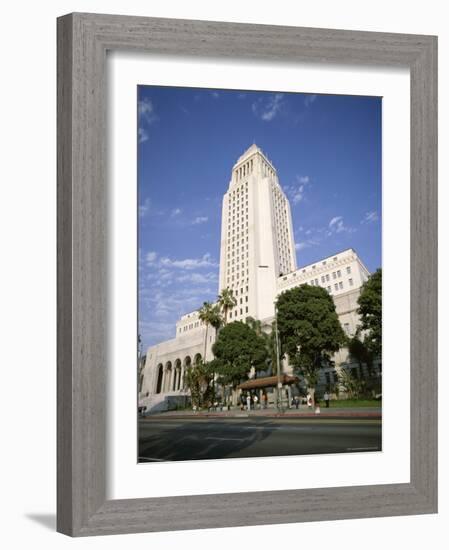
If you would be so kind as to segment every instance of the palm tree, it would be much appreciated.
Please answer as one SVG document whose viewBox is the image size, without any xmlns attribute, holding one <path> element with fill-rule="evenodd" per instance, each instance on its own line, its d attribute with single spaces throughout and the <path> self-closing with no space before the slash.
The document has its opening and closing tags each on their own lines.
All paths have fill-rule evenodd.
<svg viewBox="0 0 449 550">
<path fill-rule="evenodd" d="M 205 336 L 204 349 L 203 362 L 206 363 L 207 338 L 208 334 L 208 329 L 209 325 L 216 329 L 218 329 L 222 323 L 219 306 L 210 302 L 204 302 L 202 307 L 198 311 L 199 315 L 199 319 L 205 324 L 206 328 Z"/>
<path fill-rule="evenodd" d="M 246 322 L 250 327 L 251 329 L 255 331 L 258 336 L 261 336 L 264 340 L 268 356 L 266 362 L 268 372 L 269 370 L 273 374 L 274 370 L 274 366 L 276 363 L 276 349 L 275 334 L 275 330 L 274 326 L 275 322 L 273 322 L 270 333 L 263 330 L 263 325 L 261 321 L 250 316 L 246 318 Z"/>
<path fill-rule="evenodd" d="M 267 334 L 263 331 L 262 327 L 262 324 L 260 320 L 257 320 L 250 316 L 248 316 L 245 321 L 250 327 L 251 329 L 255 331 L 258 336 L 264 336 Z"/>
<path fill-rule="evenodd" d="M 233 295 L 233 289 L 226 288 L 221 291 L 221 293 L 218 297 L 218 303 L 220 307 L 223 312 L 224 318 L 224 325 L 228 324 L 227 323 L 227 317 L 228 311 L 232 310 L 237 304 L 237 300 Z"/>
</svg>

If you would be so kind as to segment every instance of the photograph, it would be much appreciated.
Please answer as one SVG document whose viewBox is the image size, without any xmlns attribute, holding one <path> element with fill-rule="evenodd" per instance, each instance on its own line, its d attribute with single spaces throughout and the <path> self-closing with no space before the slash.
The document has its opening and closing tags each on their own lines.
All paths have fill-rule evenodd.
<svg viewBox="0 0 449 550">
<path fill-rule="evenodd" d="M 138 428 L 137 463 L 347 453 L 382 452 L 382 97 L 295 92 L 171 87 L 140 84 L 136 87 L 138 224 L 137 415 Z"/>
</svg>

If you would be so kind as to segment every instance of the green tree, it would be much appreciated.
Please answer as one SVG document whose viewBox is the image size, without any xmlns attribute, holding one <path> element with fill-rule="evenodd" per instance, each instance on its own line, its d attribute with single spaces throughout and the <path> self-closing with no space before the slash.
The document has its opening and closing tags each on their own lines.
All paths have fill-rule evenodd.
<svg viewBox="0 0 449 550">
<path fill-rule="evenodd" d="M 359 399 L 366 395 L 366 381 L 361 378 L 357 376 L 350 370 L 346 369 L 342 369 L 339 376 L 340 384 L 344 391 L 350 399 Z"/>
<path fill-rule="evenodd" d="M 373 356 L 381 358 L 382 352 L 382 269 L 377 269 L 363 285 L 358 301 L 359 306 L 358 310 L 361 320 L 361 324 L 360 328 L 365 331 L 364 344 Z"/>
<path fill-rule="evenodd" d="M 313 397 L 319 376 L 319 372 L 323 365 L 330 362 L 332 354 L 338 351 L 345 343 L 345 335 L 338 318 L 333 300 L 326 290 L 318 286 L 302 285 L 281 293 L 276 302 L 278 328 L 281 345 L 281 351 L 288 354 L 290 361 L 300 375 L 304 376 L 309 391 Z"/>
<path fill-rule="evenodd" d="M 255 371 L 262 370 L 266 367 L 267 352 L 263 337 L 259 335 L 245 323 L 239 321 L 228 324 L 221 329 L 217 339 L 213 347 L 213 352 L 217 360 L 215 365 L 216 371 L 220 377 L 220 382 L 224 385 L 230 385 L 234 390 L 238 384 L 247 379 L 251 368 L 254 367 Z"/>
<path fill-rule="evenodd" d="M 372 373 L 373 356 L 371 352 L 368 348 L 365 342 L 361 340 L 358 334 L 355 334 L 353 337 L 348 339 L 347 344 L 348 350 L 352 358 L 359 364 L 361 369 L 364 363 L 366 365 L 370 376 Z"/>
<path fill-rule="evenodd" d="M 211 385 L 212 377 L 211 372 L 207 365 L 203 361 L 199 361 L 196 365 L 188 368 L 186 374 L 186 384 L 190 392 L 193 405 L 199 408 L 205 404 L 211 393 Z"/>
<path fill-rule="evenodd" d="M 204 302 L 202 307 L 198 310 L 200 322 L 201 321 L 204 323 L 206 327 L 204 343 L 204 348 L 203 361 L 206 362 L 207 341 L 209 325 L 216 329 L 220 327 L 222 323 L 222 319 L 219 306 L 210 302 Z"/>
<path fill-rule="evenodd" d="M 250 316 L 248 316 L 245 321 L 255 333 L 263 339 L 264 343 L 267 353 L 267 357 L 265 361 L 266 370 L 273 373 L 273 368 L 276 363 L 276 358 L 275 335 L 274 328 L 275 324 L 274 321 L 271 327 L 271 332 L 264 330 L 264 326 L 260 320 L 257 320 Z M 268 328 L 266 325 L 266 329 Z"/>
<path fill-rule="evenodd" d="M 221 309 L 223 313 L 223 324 L 226 325 L 227 323 L 227 318 L 228 312 L 234 308 L 237 304 L 237 301 L 233 294 L 233 289 L 226 288 L 221 291 L 221 293 L 218 297 L 218 304 Z"/>
</svg>

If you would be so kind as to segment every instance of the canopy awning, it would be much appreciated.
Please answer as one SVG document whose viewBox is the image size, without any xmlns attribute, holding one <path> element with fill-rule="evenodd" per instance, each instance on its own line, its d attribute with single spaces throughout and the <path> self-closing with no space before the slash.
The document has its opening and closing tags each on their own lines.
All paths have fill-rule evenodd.
<svg viewBox="0 0 449 550">
<path fill-rule="evenodd" d="M 245 390 L 258 389 L 270 387 L 276 387 L 278 383 L 278 376 L 270 376 L 261 378 L 251 379 L 237 386 L 237 389 Z M 284 374 L 280 378 L 281 383 L 284 385 L 290 385 L 295 384 L 299 382 L 299 378 L 296 376 L 292 376 Z"/>
</svg>

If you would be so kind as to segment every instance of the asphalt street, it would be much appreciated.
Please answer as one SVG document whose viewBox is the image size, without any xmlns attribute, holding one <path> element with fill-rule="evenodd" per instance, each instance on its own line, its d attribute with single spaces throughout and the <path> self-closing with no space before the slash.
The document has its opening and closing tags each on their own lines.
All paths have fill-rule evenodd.
<svg viewBox="0 0 449 550">
<path fill-rule="evenodd" d="M 194 419 L 164 418 L 155 416 L 139 420 L 139 462 L 166 461 L 278 456 L 333 453 L 380 451 L 382 442 L 381 433 L 381 420 L 370 418 L 201 418 Z"/>
</svg>

